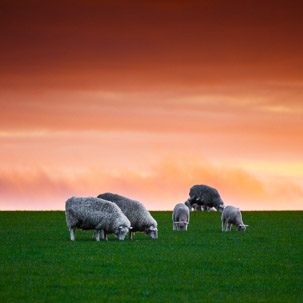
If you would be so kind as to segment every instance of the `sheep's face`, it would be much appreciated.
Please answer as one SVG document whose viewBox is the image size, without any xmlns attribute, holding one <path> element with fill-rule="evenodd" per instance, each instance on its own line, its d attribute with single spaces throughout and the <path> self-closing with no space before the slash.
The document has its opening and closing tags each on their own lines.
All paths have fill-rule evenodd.
<svg viewBox="0 0 303 303">
<path fill-rule="evenodd" d="M 185 204 L 189 209 L 190 212 L 192 210 L 192 206 L 188 200 L 185 202 Z"/>
<path fill-rule="evenodd" d="M 178 227 L 179 225 L 179 230 L 187 230 L 187 227 L 188 223 L 184 221 L 183 222 L 179 222 Z"/>
<path fill-rule="evenodd" d="M 242 232 L 246 230 L 247 225 L 241 224 L 236 227 L 237 231 L 238 231 Z"/>
<path fill-rule="evenodd" d="M 158 229 L 156 228 L 157 227 L 151 226 L 145 229 L 145 233 L 152 239 L 157 239 L 158 237 Z"/>
<path fill-rule="evenodd" d="M 224 209 L 224 205 L 222 204 L 221 203 L 217 209 L 218 212 L 222 213 Z"/>
<path fill-rule="evenodd" d="M 129 230 L 129 228 L 125 226 L 119 226 L 119 228 L 116 233 L 115 233 L 119 240 L 121 240 L 121 241 L 125 239 L 125 237 Z"/>
</svg>

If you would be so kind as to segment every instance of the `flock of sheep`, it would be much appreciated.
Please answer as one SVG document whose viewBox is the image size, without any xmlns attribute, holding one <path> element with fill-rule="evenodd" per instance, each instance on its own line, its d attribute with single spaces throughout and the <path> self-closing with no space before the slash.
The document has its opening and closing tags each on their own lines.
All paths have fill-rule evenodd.
<svg viewBox="0 0 303 303">
<path fill-rule="evenodd" d="M 100 233 L 103 240 L 107 240 L 107 234 L 114 234 L 120 240 L 124 240 L 127 233 L 129 233 L 129 238 L 132 239 L 132 234 L 136 232 L 143 232 L 153 239 L 158 239 L 158 234 L 157 223 L 142 203 L 116 194 L 108 193 L 104 193 L 96 197 L 73 197 L 67 200 L 65 208 L 66 220 L 70 233 L 71 240 L 75 241 L 75 232 L 76 228 L 84 230 L 94 230 L 93 238 L 97 241 L 100 241 Z M 192 209 L 209 210 L 214 208 L 221 212 L 222 230 L 231 231 L 231 225 L 235 225 L 238 231 L 245 231 L 247 225 L 243 224 L 241 213 L 238 208 L 231 206 L 224 207 L 224 204 L 217 190 L 206 185 L 195 185 L 190 190 L 190 198 L 184 203 L 180 203 L 175 206 L 172 217 L 173 223 L 173 230 L 186 230 L 189 223 L 189 213 Z"/>
<path fill-rule="evenodd" d="M 189 211 L 193 209 L 202 211 L 205 210 L 211 211 L 215 209 L 222 214 L 221 218 L 222 226 L 222 231 L 231 231 L 231 226 L 235 224 L 237 231 L 245 231 L 247 226 L 243 222 L 241 213 L 239 209 L 233 206 L 228 206 L 224 207 L 224 203 L 216 189 L 206 185 L 194 185 L 190 190 L 189 197 L 185 204 L 187 207 L 182 203 L 177 204 L 173 212 L 173 223 L 174 221 L 173 230 L 187 230 L 187 226 L 189 222 Z"/>
</svg>

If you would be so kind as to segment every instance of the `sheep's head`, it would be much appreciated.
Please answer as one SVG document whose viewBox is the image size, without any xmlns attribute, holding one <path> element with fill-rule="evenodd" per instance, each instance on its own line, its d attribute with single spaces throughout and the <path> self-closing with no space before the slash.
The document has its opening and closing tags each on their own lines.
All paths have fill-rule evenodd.
<svg viewBox="0 0 303 303">
<path fill-rule="evenodd" d="M 188 222 L 184 221 L 181 221 L 177 222 L 179 228 L 177 229 L 182 230 L 187 230 Z"/>
<path fill-rule="evenodd" d="M 192 206 L 189 201 L 188 199 L 184 204 L 189 208 L 189 212 L 190 211 L 192 210 Z"/>
<path fill-rule="evenodd" d="M 158 231 L 157 227 L 156 227 L 152 225 L 146 228 L 145 229 L 145 233 L 152 239 L 157 239 L 158 237 Z"/>
<path fill-rule="evenodd" d="M 220 204 L 218 208 L 217 209 L 218 212 L 222 213 L 224 209 L 224 204 Z"/>
<path fill-rule="evenodd" d="M 246 230 L 246 227 L 249 225 L 241 224 L 236 227 L 237 231 L 238 231 L 242 232 Z"/>
<path fill-rule="evenodd" d="M 124 240 L 126 235 L 131 228 L 126 227 L 128 226 L 120 225 L 116 232 L 115 233 L 119 240 Z"/>
</svg>

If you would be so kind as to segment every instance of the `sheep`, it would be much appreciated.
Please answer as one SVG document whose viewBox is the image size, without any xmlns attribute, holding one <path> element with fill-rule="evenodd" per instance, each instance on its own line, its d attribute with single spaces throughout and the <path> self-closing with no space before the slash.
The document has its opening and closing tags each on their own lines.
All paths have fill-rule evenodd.
<svg viewBox="0 0 303 303">
<path fill-rule="evenodd" d="M 224 232 L 226 222 L 227 224 L 225 232 L 226 231 L 231 231 L 231 226 L 233 223 L 236 227 L 237 231 L 245 231 L 248 226 L 243 223 L 242 217 L 241 213 L 239 209 L 233 206 L 226 206 L 223 211 L 221 218 L 222 224 L 222 232 Z"/>
<path fill-rule="evenodd" d="M 204 206 L 204 208 L 209 209 L 213 207 L 217 209 L 217 211 L 222 212 L 224 208 L 224 203 L 221 198 L 217 190 L 216 189 L 206 185 L 194 185 L 190 190 L 189 197 L 185 204 L 189 209 L 191 211 L 193 205 L 196 204 Z"/>
<path fill-rule="evenodd" d="M 186 230 L 187 232 L 187 228 L 189 223 L 190 216 L 189 215 L 189 211 L 188 207 L 184 204 L 182 203 L 178 203 L 174 208 L 172 216 L 173 224 L 173 230 Z"/>
<path fill-rule="evenodd" d="M 132 239 L 132 233 L 139 232 L 144 232 L 152 239 L 158 239 L 158 234 L 157 223 L 142 203 L 138 201 L 130 199 L 120 195 L 111 193 L 105 193 L 98 195 L 98 199 L 99 198 L 110 201 L 118 205 L 122 211 L 131 222 L 132 229 L 129 234 L 129 238 Z"/>
<path fill-rule="evenodd" d="M 107 241 L 107 234 L 114 233 L 120 240 L 124 240 L 127 233 L 131 228 L 130 222 L 117 205 L 111 202 L 93 197 L 72 197 L 66 201 L 65 212 L 67 225 L 70 231 L 70 237 L 73 242 L 75 239 L 75 229 L 80 228 L 83 230 L 95 230 L 93 237 L 96 241 L 100 241 L 100 231 L 102 239 Z"/>
</svg>

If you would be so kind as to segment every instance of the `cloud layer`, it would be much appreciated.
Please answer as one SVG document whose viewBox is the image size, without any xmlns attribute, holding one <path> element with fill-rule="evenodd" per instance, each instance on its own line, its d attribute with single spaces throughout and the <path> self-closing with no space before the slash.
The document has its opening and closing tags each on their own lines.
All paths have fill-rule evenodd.
<svg viewBox="0 0 303 303">
<path fill-rule="evenodd" d="M 171 210 L 176 203 L 183 202 L 187 199 L 190 187 L 196 184 L 208 184 L 218 189 L 226 205 L 235 205 L 245 210 L 258 209 L 299 209 L 303 196 L 302 188 L 297 183 L 286 178 L 275 180 L 271 179 L 263 181 L 248 172 L 232 167 L 215 166 L 207 161 L 198 165 L 189 159 L 163 159 L 160 163 L 154 166 L 148 171 L 123 170 L 119 171 L 107 171 L 92 168 L 84 172 L 67 176 L 66 172 L 55 171 L 48 173 L 41 169 L 30 171 L 1 173 L 0 185 L 1 193 L 0 209 L 35 209 L 39 210 L 50 209 L 64 209 L 65 200 L 71 196 L 77 195 L 82 196 L 95 196 L 100 193 L 109 191 L 122 194 L 131 198 L 140 200 L 151 210 Z"/>
</svg>

